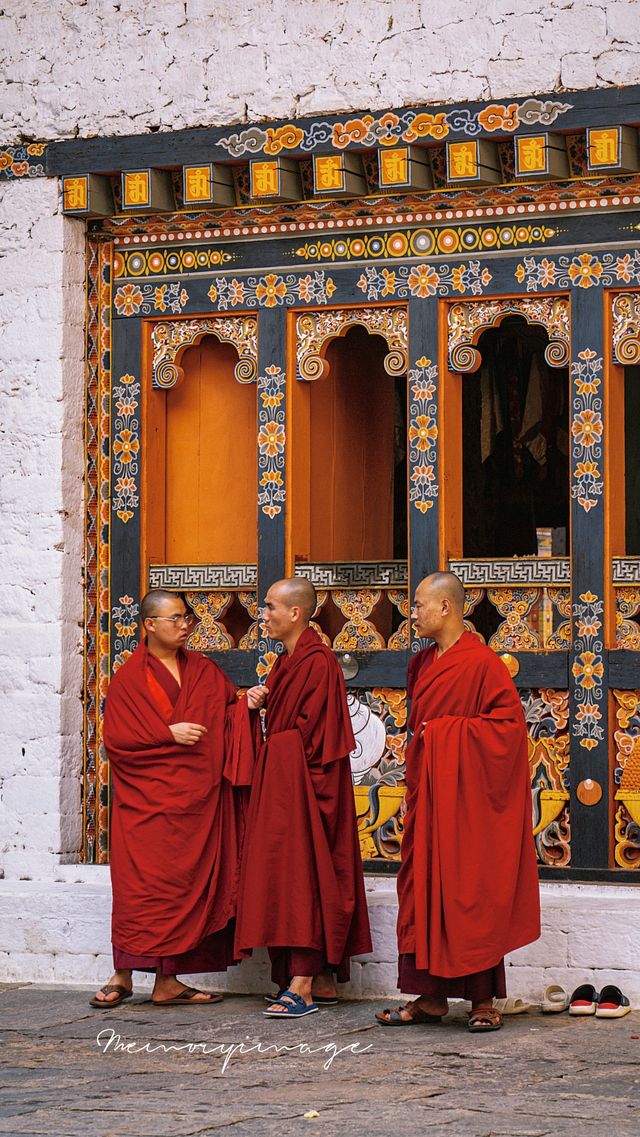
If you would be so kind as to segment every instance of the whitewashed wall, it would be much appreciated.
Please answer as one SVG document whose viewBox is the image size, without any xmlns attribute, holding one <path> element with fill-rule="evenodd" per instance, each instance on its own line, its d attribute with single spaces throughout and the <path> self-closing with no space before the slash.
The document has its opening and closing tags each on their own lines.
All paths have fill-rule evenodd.
<svg viewBox="0 0 640 1137">
<path fill-rule="evenodd" d="M 36 982 L 95 986 L 104 982 L 111 972 L 110 927 L 110 888 L 107 868 L 60 866 L 50 882 L 8 881 L 0 889 L 0 981 Z M 640 939 L 640 900 L 632 889 L 616 886 L 547 883 L 542 885 L 542 934 L 540 940 L 507 958 L 507 992 L 539 1004 L 548 984 L 561 984 L 569 993 L 582 982 L 592 982 L 598 990 L 610 982 L 620 986 L 635 1007 L 640 1007 L 640 975 L 637 946 Z M 367 878 L 366 884 L 374 952 L 352 962 L 351 981 L 340 990 L 346 998 L 384 998 L 397 996 L 397 954 L 395 932 L 397 905 L 394 878 Z M 270 990 L 270 970 L 264 950 L 226 974 L 192 977 L 199 986 L 238 993 L 264 993 Z M 142 993 L 151 986 L 151 977 L 136 972 L 133 986 Z"/>
<path fill-rule="evenodd" d="M 88 0 L 7 0 L 0 21 L 0 66 L 12 82 L 2 96 L 1 140 L 8 143 L 24 134 L 36 139 L 163 130 L 355 109 L 380 108 L 416 103 L 528 95 L 564 87 L 579 88 L 637 83 L 640 73 L 640 8 L 636 0 L 490 0 L 479 5 L 473 0 L 245 0 Z"/>
<path fill-rule="evenodd" d="M 58 210 L 58 188 L 54 181 L 39 179 L 25 186 L 18 182 L 0 184 L 0 616 L 0 869 L 6 877 L 34 877 L 63 860 L 76 858 L 80 840 L 81 704 L 82 675 L 81 636 L 82 477 L 84 316 L 84 240 L 82 228 L 62 218 Z"/>
<path fill-rule="evenodd" d="M 0 144 L 173 129 L 412 104 L 524 96 L 553 90 L 629 84 L 640 82 L 640 2 L 634 0 L 487 0 L 447 0 L 224 0 L 146 0 L 5 0 L 0 17 Z M 55 181 L 26 180 L 0 184 L 0 702 L 0 979 L 98 982 L 108 969 L 108 875 L 105 869 L 74 867 L 80 843 L 81 707 L 81 583 L 84 267 L 83 227 L 61 218 Z M 635 890 L 545 886 L 545 939 L 516 958 L 516 993 L 535 996 L 552 973 L 575 979 L 614 968 L 627 986 L 632 934 L 640 932 L 640 898 Z M 375 957 L 354 972 L 355 993 L 384 994 L 393 990 L 394 899 L 388 883 L 381 883 L 374 896 Z M 231 983 L 262 985 L 262 972 L 249 969 Z M 640 984 L 632 990 L 640 1005 Z"/>
</svg>

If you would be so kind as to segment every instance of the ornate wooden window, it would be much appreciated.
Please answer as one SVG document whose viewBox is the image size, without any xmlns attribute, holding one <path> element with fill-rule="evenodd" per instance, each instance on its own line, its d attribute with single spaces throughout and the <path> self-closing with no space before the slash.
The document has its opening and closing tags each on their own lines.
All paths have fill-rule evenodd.
<svg viewBox="0 0 640 1137">
<path fill-rule="evenodd" d="M 409 626 L 409 597 L 425 573 L 450 565 L 465 581 L 468 622 L 503 656 L 520 692 L 529 731 L 536 842 L 543 876 L 632 879 L 640 866 L 640 600 L 637 468 L 640 175 L 620 167 L 591 171 L 584 137 L 592 103 L 601 124 L 607 106 L 626 129 L 640 118 L 637 107 L 600 92 L 485 107 L 393 112 L 390 117 L 211 131 L 206 161 L 223 165 L 226 204 L 104 217 L 90 223 L 88 281 L 85 856 L 90 862 L 108 859 L 109 778 L 101 738 L 101 709 L 109 677 L 138 642 L 140 594 L 151 584 L 185 589 L 200 619 L 192 644 L 209 651 L 241 687 L 266 674 L 277 648 L 261 634 L 258 607 L 270 582 L 291 571 L 308 575 L 319 590 L 316 624 L 338 654 L 346 674 L 359 746 L 352 760 L 363 857 L 371 868 L 394 867 L 401 846 L 407 706 L 404 681 L 409 654 L 420 647 Z M 486 502 L 490 485 L 474 486 L 497 434 L 483 390 L 482 366 L 514 330 L 545 365 L 539 388 L 529 382 L 509 411 L 509 383 L 500 394 L 515 480 L 523 458 L 531 480 L 554 455 L 553 492 L 522 478 L 533 499 L 527 544 L 504 524 L 478 527 L 474 502 Z M 286 151 L 301 193 L 291 202 L 250 204 L 249 160 Z M 410 146 L 423 175 L 381 201 L 375 147 L 386 145 L 384 132 Z M 566 178 L 544 167 L 531 179 L 514 166 L 514 137 L 528 137 L 541 117 L 555 128 L 545 147 L 562 153 Z M 489 183 L 447 182 L 446 146 L 467 136 L 492 145 Z M 314 200 L 312 157 L 342 154 L 364 195 Z M 120 167 L 116 141 L 90 144 L 90 178 L 109 179 Z M 160 136 L 150 139 L 141 166 L 171 168 L 176 154 Z M 77 151 L 59 149 L 55 169 L 77 179 Z M 495 510 L 506 512 L 505 469 L 501 469 Z M 203 160 L 181 140 L 183 166 Z M 106 186 L 89 181 L 87 202 Z"/>
</svg>

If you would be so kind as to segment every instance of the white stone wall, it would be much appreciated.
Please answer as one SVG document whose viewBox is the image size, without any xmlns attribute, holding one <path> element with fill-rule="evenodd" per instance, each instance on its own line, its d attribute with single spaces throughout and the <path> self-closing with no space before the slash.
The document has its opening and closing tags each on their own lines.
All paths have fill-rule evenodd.
<svg viewBox="0 0 640 1137">
<path fill-rule="evenodd" d="M 29 184 L 0 182 L 0 702 L 0 875 L 25 878 L 39 876 L 64 859 L 76 859 L 80 845 L 81 701 L 82 681 L 81 618 L 83 398 L 84 246 L 82 227 L 63 219 L 58 210 L 58 188 L 55 181 L 40 179 Z"/>
<path fill-rule="evenodd" d="M 106 981 L 112 970 L 110 939 L 110 886 L 107 868 L 61 866 L 47 885 L 33 881 L 8 881 L 0 890 L 0 981 L 63 983 L 95 987 Z M 635 1007 L 640 1007 L 640 976 L 637 945 L 640 941 L 640 891 L 611 885 L 542 884 L 542 935 L 539 941 L 511 955 L 507 961 L 507 993 L 539 1004 L 547 985 L 559 982 L 569 993 L 582 982 L 592 982 L 598 990 L 610 982 L 619 985 Z M 351 982 L 340 989 L 345 997 L 384 998 L 397 996 L 396 897 L 394 879 L 367 878 L 367 892 L 374 947 L 372 954 L 352 962 Z M 270 991 L 270 973 L 265 951 L 223 975 L 191 976 L 197 985 L 239 993 L 262 993 Z M 137 990 L 149 989 L 152 978 L 136 972 L 133 983 Z"/>
<path fill-rule="evenodd" d="M 0 111 L 0 141 L 144 132 L 369 108 L 526 95 L 555 90 L 638 83 L 640 76 L 640 6 L 637 0 L 487 0 L 480 6 L 473 0 L 217 0 L 29 0 L 7 0 L 0 18 L 0 68 L 11 81 L 3 92 Z"/>
</svg>

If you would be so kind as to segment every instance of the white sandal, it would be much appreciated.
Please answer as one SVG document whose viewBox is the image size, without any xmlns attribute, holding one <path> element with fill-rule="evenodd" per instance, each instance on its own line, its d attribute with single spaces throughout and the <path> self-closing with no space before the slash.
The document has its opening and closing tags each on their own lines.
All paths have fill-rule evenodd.
<svg viewBox="0 0 640 1137">
<path fill-rule="evenodd" d="M 560 985 L 556 984 L 552 984 L 546 988 L 541 1006 L 541 1011 L 546 1014 L 559 1013 L 566 1011 L 569 1006 L 569 996 L 566 990 Z"/>
<path fill-rule="evenodd" d="M 507 997 L 503 999 L 494 999 L 494 1007 L 503 1015 L 515 1015 L 525 1013 L 532 1009 L 532 1005 L 521 998 L 517 997 Z"/>
</svg>

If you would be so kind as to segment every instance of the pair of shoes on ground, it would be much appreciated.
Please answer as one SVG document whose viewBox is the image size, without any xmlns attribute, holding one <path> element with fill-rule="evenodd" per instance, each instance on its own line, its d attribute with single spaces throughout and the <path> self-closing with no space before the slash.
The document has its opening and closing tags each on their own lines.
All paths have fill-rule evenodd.
<svg viewBox="0 0 640 1137">
<path fill-rule="evenodd" d="M 178 995 L 168 999 L 151 1001 L 154 1006 L 207 1006 L 222 1001 L 223 995 L 210 992 L 203 992 L 191 987 L 185 987 Z M 90 1006 L 100 1009 L 112 1009 L 133 996 L 133 990 L 126 988 L 119 984 L 108 984 L 99 989 L 105 996 L 116 992 L 117 998 L 113 1000 L 92 998 L 89 1002 Z M 196 996 L 205 994 L 209 997 L 205 1000 L 196 998 Z"/>
<path fill-rule="evenodd" d="M 424 1011 L 418 1004 L 418 998 L 400 1007 L 393 1009 L 387 1008 L 375 1015 L 376 1021 L 382 1026 L 403 1027 L 431 1023 L 441 1023 L 443 1015 L 434 1015 Z M 496 1006 L 480 1008 L 469 1013 L 468 1020 L 468 1030 L 473 1033 L 480 1033 L 498 1030 L 503 1026 L 503 1019 L 501 1011 Z M 404 1010 L 408 1018 L 401 1017 Z"/>
<path fill-rule="evenodd" d="M 628 1014 L 631 1008 L 629 998 L 615 985 L 607 985 L 598 993 L 592 984 L 582 984 L 570 995 L 559 985 L 554 984 L 546 988 L 541 1008 L 542 1013 L 559 1013 L 568 1009 L 570 1016 L 594 1016 L 600 1018 L 619 1018 Z"/>
</svg>

